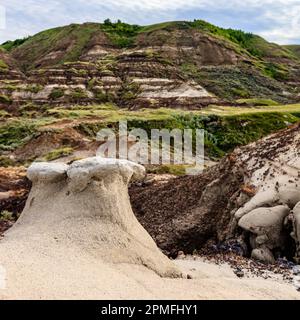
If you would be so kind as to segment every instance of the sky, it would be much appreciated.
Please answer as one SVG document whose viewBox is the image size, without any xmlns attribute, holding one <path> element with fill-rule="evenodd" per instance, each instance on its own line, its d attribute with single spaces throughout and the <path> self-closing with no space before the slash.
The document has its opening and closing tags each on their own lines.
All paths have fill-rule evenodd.
<svg viewBox="0 0 300 320">
<path fill-rule="evenodd" d="M 258 34 L 270 41 L 282 44 L 300 44 L 300 0 L 167 0 L 59 0 L 0 0 L 0 43 L 34 34 L 43 30 L 72 23 L 95 22 L 101 22 L 108 17 L 113 21 L 120 19 L 124 22 L 145 25 L 167 21 L 202 19 L 221 27 L 239 29 Z"/>
</svg>

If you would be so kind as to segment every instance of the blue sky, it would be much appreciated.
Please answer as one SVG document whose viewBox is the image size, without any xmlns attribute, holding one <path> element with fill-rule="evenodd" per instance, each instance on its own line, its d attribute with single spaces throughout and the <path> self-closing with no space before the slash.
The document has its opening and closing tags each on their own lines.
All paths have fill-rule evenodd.
<svg viewBox="0 0 300 320">
<path fill-rule="evenodd" d="M 49 28 L 73 23 L 92 22 L 101 22 L 106 18 L 113 20 L 120 19 L 125 22 L 145 25 L 164 21 L 202 19 L 222 27 L 230 27 L 252 32 L 261 35 L 270 41 L 282 44 L 300 43 L 300 0 L 197 0 L 175 0 L 171 1 L 163 0 L 59 0 L 0 0 L 0 43 L 10 39 L 21 38 Z"/>
</svg>

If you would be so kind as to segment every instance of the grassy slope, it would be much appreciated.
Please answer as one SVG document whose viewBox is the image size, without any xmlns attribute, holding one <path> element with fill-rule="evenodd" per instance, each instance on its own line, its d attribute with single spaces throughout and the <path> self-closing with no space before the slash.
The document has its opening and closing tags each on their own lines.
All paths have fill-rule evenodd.
<svg viewBox="0 0 300 320">
<path fill-rule="evenodd" d="M 95 23 L 88 23 L 83 25 L 73 24 L 68 26 L 51 29 L 41 32 L 31 37 L 21 45 L 18 45 L 11 50 L 13 56 L 21 61 L 21 67 L 26 70 L 34 68 L 37 61 L 43 58 L 49 53 L 59 51 L 64 51 L 63 56 L 59 60 L 54 62 L 61 63 L 79 60 L 87 44 L 91 39 L 94 34 L 100 30 L 100 25 Z"/>
<path fill-rule="evenodd" d="M 297 58 L 292 51 L 285 47 L 270 43 L 258 36 L 238 30 L 220 28 L 201 20 L 196 20 L 192 22 L 180 21 L 168 22 L 147 26 L 130 25 L 122 22 L 101 24 L 95 23 L 88 23 L 80 25 L 74 24 L 67 26 L 47 30 L 25 39 L 20 39 L 4 44 L 4 48 L 9 49 L 15 56 L 22 56 L 26 67 L 32 67 L 33 60 L 37 60 L 47 53 L 61 49 L 72 41 L 76 42 L 59 62 L 68 61 L 76 61 L 82 53 L 84 48 L 89 45 L 91 38 L 95 33 L 103 32 L 107 34 L 111 42 L 117 47 L 122 48 L 134 45 L 134 40 L 137 35 L 141 33 L 148 33 L 163 30 L 169 31 L 178 29 L 182 30 L 195 29 L 209 34 L 223 40 L 236 47 L 241 52 L 246 52 L 251 56 L 258 58 L 287 58 L 293 60 Z"/>
<path fill-rule="evenodd" d="M 300 121 L 300 104 L 284 106 L 282 105 L 244 108 L 212 106 L 203 110 L 190 112 L 170 109 L 146 109 L 138 111 L 118 110 L 114 105 L 102 105 L 85 107 L 75 106 L 68 109 L 61 107 L 53 108 L 35 118 L 31 118 L 27 115 L 17 118 L 11 118 L 3 121 L 0 127 L 0 150 L 5 151 L 13 150 L 27 142 L 42 131 L 64 130 L 59 124 L 68 121 L 68 126 L 72 125 L 78 131 L 94 139 L 99 129 L 109 126 L 117 127 L 119 120 L 128 120 L 128 128 L 143 128 L 148 131 L 153 128 L 170 128 L 168 129 L 179 128 L 205 129 L 207 134 L 206 145 L 207 154 L 218 158 L 238 146 L 247 144 L 275 131 L 282 129 L 291 124 Z"/>
<path fill-rule="evenodd" d="M 299 58 L 300 58 L 300 45 L 284 45 L 286 46 L 282 46 L 284 47 L 290 51 L 294 53 L 293 54 Z"/>
</svg>

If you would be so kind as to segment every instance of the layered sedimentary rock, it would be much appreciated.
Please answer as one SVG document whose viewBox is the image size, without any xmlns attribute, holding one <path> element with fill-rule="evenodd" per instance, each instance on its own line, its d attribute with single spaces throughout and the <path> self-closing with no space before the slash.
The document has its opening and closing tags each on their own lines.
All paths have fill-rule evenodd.
<svg viewBox="0 0 300 320">
<path fill-rule="evenodd" d="M 146 51 L 130 51 L 125 53 L 117 53 L 101 54 L 83 61 L 68 63 L 57 66 L 35 69 L 27 73 L 27 77 L 21 82 L 6 83 L 7 81 L 0 81 L 0 94 L 8 98 L 6 103 L 2 102 L 2 106 L 21 105 L 28 103 L 45 104 L 61 104 L 68 105 L 77 103 L 84 104 L 112 102 L 122 107 L 136 108 L 149 107 L 163 107 L 197 109 L 219 100 L 194 81 L 186 81 L 177 68 L 157 54 L 153 55 Z M 11 78 L 14 73 L 9 73 Z"/>
<path fill-rule="evenodd" d="M 17 65 L 17 63 L 9 54 L 5 52 L 0 48 L 0 80 L 17 82 L 25 79 L 24 75 L 19 69 Z"/>
<path fill-rule="evenodd" d="M 137 221 L 132 211 L 129 200 L 127 186 L 130 180 L 139 179 L 144 176 L 144 167 L 125 160 L 94 158 L 73 162 L 70 166 L 59 163 L 34 163 L 28 170 L 28 178 L 32 181 L 33 185 L 23 213 L 13 228 L 6 233 L 0 243 L 0 263 L 7 271 L 7 282 L 8 292 L 15 292 L 17 296 L 24 290 L 33 284 L 43 294 L 44 286 L 54 285 L 60 288 L 62 279 L 65 286 L 71 286 L 76 290 L 77 277 L 86 278 L 86 290 L 94 283 L 101 292 L 101 287 L 98 283 L 99 279 L 93 279 L 93 270 L 96 266 L 102 270 L 101 281 L 107 281 L 121 266 L 149 270 L 160 276 L 173 278 L 182 276 L 181 272 L 176 268 L 170 260 L 161 253 L 150 236 Z"/>
</svg>

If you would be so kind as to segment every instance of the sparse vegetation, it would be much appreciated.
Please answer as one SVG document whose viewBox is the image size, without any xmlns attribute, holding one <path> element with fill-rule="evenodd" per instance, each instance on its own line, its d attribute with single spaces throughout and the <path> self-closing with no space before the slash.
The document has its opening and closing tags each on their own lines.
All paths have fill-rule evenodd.
<svg viewBox="0 0 300 320">
<path fill-rule="evenodd" d="M 271 99 L 265 99 L 253 98 L 251 99 L 238 99 L 236 102 L 240 104 L 244 104 L 250 106 L 278 106 L 279 104 L 279 103 Z"/>
<path fill-rule="evenodd" d="M 62 157 L 65 157 L 71 155 L 73 152 L 74 151 L 73 148 L 69 147 L 63 147 L 65 148 L 61 148 L 53 150 L 43 157 L 47 161 L 52 161 L 58 159 Z"/>
<path fill-rule="evenodd" d="M 60 88 L 54 88 L 50 94 L 49 97 L 50 100 L 56 100 L 63 97 L 65 94 L 65 90 Z"/>
<path fill-rule="evenodd" d="M 0 94 L 0 105 L 1 103 L 4 104 L 11 104 L 12 101 L 11 98 L 6 95 L 2 94 Z"/>
<path fill-rule="evenodd" d="M 266 98 L 283 103 L 287 103 L 288 101 L 287 97 L 281 94 L 285 86 L 270 78 L 263 75 L 253 68 L 223 66 L 215 67 L 205 67 L 198 69 L 192 65 L 185 65 L 182 67 L 187 76 L 193 78 L 207 89 L 208 91 L 213 93 L 217 96 L 222 97 L 230 101 L 242 98 Z"/>
<path fill-rule="evenodd" d="M 126 48 L 130 47 L 134 44 L 134 40 L 137 35 L 142 28 L 143 27 L 141 27 L 137 25 L 131 25 L 123 22 L 119 20 L 116 22 L 112 22 L 108 19 L 107 18 L 102 26 L 102 30 L 107 33 L 110 39 L 114 44 L 115 45 L 120 48 Z"/>
<path fill-rule="evenodd" d="M 32 84 L 34 85 L 27 85 L 24 90 L 27 91 L 32 92 L 30 93 L 35 93 L 35 94 L 39 92 L 43 89 L 43 86 L 36 84 Z"/>
<path fill-rule="evenodd" d="M 7 71 L 9 67 L 8 66 L 1 58 L 0 61 L 0 72 L 3 71 Z"/>
<path fill-rule="evenodd" d="M 0 126 L 0 150 L 12 150 L 16 148 L 24 143 L 32 137 L 35 132 L 36 134 L 36 128 L 35 124 L 26 120 L 14 120 L 8 122 L 5 124 Z"/>
<path fill-rule="evenodd" d="M 87 91 L 81 88 L 76 88 L 72 90 L 69 95 L 70 100 L 75 103 L 81 103 L 79 102 L 83 99 L 87 99 L 88 98 L 88 94 Z"/>
<path fill-rule="evenodd" d="M 13 213 L 6 210 L 2 211 L 0 213 L 0 220 L 3 221 L 9 221 L 14 220 Z"/>
<path fill-rule="evenodd" d="M 2 44 L 1 47 L 8 51 L 12 51 L 11 50 L 16 48 L 23 44 L 24 43 L 31 38 L 30 37 L 30 36 L 26 37 L 25 37 L 21 39 L 17 39 L 13 41 L 7 41 Z"/>
<path fill-rule="evenodd" d="M 0 167 L 7 167 L 14 166 L 16 162 L 8 157 L 6 156 L 4 156 L 0 155 Z"/>
<path fill-rule="evenodd" d="M 186 169 L 189 167 L 186 165 L 162 165 L 158 166 L 148 166 L 147 169 L 147 173 L 158 174 L 169 174 L 178 176 L 187 174 L 186 173 Z"/>
</svg>

